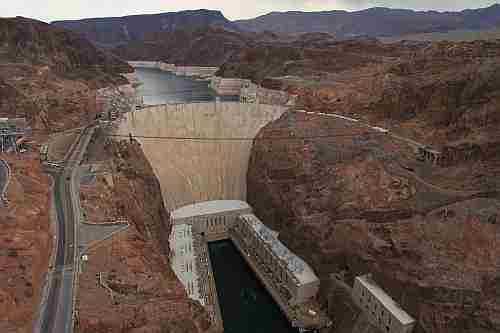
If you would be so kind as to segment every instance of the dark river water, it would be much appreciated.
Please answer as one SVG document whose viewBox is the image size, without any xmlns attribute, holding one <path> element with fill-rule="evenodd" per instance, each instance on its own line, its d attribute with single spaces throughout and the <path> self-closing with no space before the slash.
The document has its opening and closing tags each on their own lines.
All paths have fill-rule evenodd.
<svg viewBox="0 0 500 333">
<path fill-rule="evenodd" d="M 136 68 L 137 77 L 144 83 L 137 89 L 140 96 L 142 96 L 146 105 L 171 104 L 212 101 L 215 100 L 217 96 L 213 90 L 208 87 L 210 81 L 198 81 L 194 78 L 178 76 L 169 72 L 160 71 L 159 69 Z M 238 97 L 228 96 L 220 97 L 221 100 L 238 100 Z"/>
<path fill-rule="evenodd" d="M 295 333 L 299 331 L 292 328 L 285 316 L 242 257 L 237 249 L 230 240 L 217 242 L 209 243 L 209 251 L 214 273 L 223 320 L 225 333 Z"/>
</svg>

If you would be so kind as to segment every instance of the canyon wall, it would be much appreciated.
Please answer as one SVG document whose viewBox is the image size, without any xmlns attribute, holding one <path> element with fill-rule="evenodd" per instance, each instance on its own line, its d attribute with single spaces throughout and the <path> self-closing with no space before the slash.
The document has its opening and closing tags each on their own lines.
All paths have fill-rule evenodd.
<svg viewBox="0 0 500 333">
<path fill-rule="evenodd" d="M 350 297 L 338 292 L 331 280 L 331 273 L 343 273 L 347 284 L 352 285 L 355 276 L 371 272 L 379 285 L 419 322 L 415 332 L 442 333 L 500 332 L 499 272 L 500 234 L 498 223 L 500 204 L 498 193 L 453 191 L 429 183 L 403 167 L 412 164 L 415 158 L 405 150 L 404 146 L 390 137 L 339 119 L 306 114 L 288 113 L 260 130 L 252 150 L 248 173 L 248 202 L 264 223 L 280 233 L 280 240 L 309 263 L 321 279 L 321 298 L 336 323 L 331 333 L 357 333 L 354 324 Z M 293 139 L 302 136 L 311 137 L 304 140 Z"/>
<path fill-rule="evenodd" d="M 171 230 L 170 216 L 164 205 L 159 182 L 154 173 L 152 168 L 137 142 L 122 141 L 109 143 L 105 146 L 106 160 L 101 161 L 107 171 L 92 185 L 87 185 L 85 207 L 97 207 L 99 211 L 116 211 L 118 215 L 128 218 L 130 226 L 109 239 L 93 245 L 87 253 L 88 259 L 79 280 L 79 292 L 77 300 L 77 317 L 76 324 L 77 332 L 188 332 L 192 333 L 213 332 L 208 316 L 201 305 L 189 299 L 184 288 L 171 269 L 169 262 L 170 249 L 168 240 Z"/>
</svg>

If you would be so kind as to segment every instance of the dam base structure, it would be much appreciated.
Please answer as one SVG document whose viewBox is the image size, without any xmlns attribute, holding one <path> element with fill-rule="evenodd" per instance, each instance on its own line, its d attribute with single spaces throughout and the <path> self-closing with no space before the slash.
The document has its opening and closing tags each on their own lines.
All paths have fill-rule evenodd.
<svg viewBox="0 0 500 333">
<path fill-rule="evenodd" d="M 241 255 L 283 313 L 292 327 L 304 330 L 319 329 L 330 326 L 331 322 L 321 309 L 316 299 L 320 284 L 320 280 L 309 265 L 293 253 L 278 240 L 278 234 L 268 228 L 253 214 L 252 209 L 246 202 L 235 200 L 218 200 L 198 203 L 182 207 L 172 212 L 171 219 L 173 231 L 170 237 L 170 246 L 173 251 L 170 260 L 173 269 L 185 287 L 190 297 L 200 302 L 206 309 L 211 319 L 219 330 L 223 331 L 223 321 L 218 299 L 218 294 L 207 244 L 209 242 L 224 240 L 231 240 Z"/>
</svg>

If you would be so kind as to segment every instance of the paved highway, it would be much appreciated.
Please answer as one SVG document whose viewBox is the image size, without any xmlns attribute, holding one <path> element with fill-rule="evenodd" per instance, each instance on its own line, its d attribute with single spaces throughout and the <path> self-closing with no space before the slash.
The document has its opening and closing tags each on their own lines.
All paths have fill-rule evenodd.
<svg viewBox="0 0 500 333">
<path fill-rule="evenodd" d="M 76 144 L 73 146 L 62 172 L 54 174 L 55 183 L 54 188 L 54 201 L 57 219 L 57 244 L 55 248 L 55 260 L 53 270 L 49 273 L 47 297 L 42 299 L 39 321 L 35 324 L 34 331 L 45 333 L 54 332 L 73 333 L 73 306 L 75 278 L 77 278 L 78 263 L 79 257 L 75 247 L 78 243 L 78 229 L 80 213 L 79 194 L 79 181 L 78 168 L 94 131 L 94 127 L 88 127 L 83 131 Z"/>
<path fill-rule="evenodd" d="M 0 207 L 2 204 L 2 197 L 3 199 L 8 186 L 10 177 L 10 169 L 7 163 L 7 162 L 2 159 L 0 159 Z"/>
</svg>

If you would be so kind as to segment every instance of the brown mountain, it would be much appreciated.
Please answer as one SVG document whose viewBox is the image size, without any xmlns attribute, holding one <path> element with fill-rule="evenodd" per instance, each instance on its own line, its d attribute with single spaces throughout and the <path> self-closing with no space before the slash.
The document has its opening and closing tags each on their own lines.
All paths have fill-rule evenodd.
<svg viewBox="0 0 500 333">
<path fill-rule="evenodd" d="M 140 60 L 161 61 L 183 65 L 219 66 L 229 59 L 233 54 L 248 45 L 253 44 L 253 34 L 243 34 L 235 32 L 231 32 L 220 28 L 205 28 L 207 29 L 189 30 L 178 29 L 172 32 L 163 32 L 151 33 L 143 40 L 134 41 L 116 47 L 110 50 L 115 54 L 123 59 L 132 60 Z"/>
<path fill-rule="evenodd" d="M 273 12 L 253 19 L 234 21 L 242 30 L 251 31 L 258 31 L 269 30 L 277 33 L 292 34 L 311 32 L 324 32 L 333 34 L 339 38 L 351 38 L 357 36 L 395 36 L 412 33 L 439 32 L 461 29 L 486 29 L 496 27 L 500 24 L 500 5 L 496 4 L 491 7 L 457 12 L 418 11 L 377 7 L 355 12 L 339 11 L 304 12 L 297 11 L 285 12 Z"/>
<path fill-rule="evenodd" d="M 500 91 L 500 42 L 442 43 L 402 43 L 386 45 L 373 41 L 344 41 L 322 48 L 306 48 L 298 61 L 284 55 L 278 68 L 282 76 L 262 81 L 299 95 L 299 107 L 314 112 L 335 113 L 360 119 L 362 125 L 337 118 L 291 112 L 262 129 L 253 146 L 248 173 L 248 201 L 265 223 L 280 233 L 282 241 L 309 262 L 322 279 L 323 301 L 336 323 L 333 333 L 355 333 L 358 313 L 349 297 L 332 283 L 331 274 L 344 272 L 346 284 L 352 284 L 355 276 L 368 273 L 419 322 L 414 332 L 453 333 L 500 332 L 499 264 L 500 245 L 498 241 L 500 208 L 500 115 L 498 111 Z M 401 137 L 432 145 L 443 152 L 447 162 L 440 166 L 432 166 L 417 160 L 413 151 Z M 241 56 L 242 72 L 261 79 L 266 57 L 256 59 Z M 388 128 L 392 134 L 383 134 L 367 128 L 363 122 Z M 233 61 L 233 70 L 237 70 L 237 61 Z"/>
<path fill-rule="evenodd" d="M 40 145 L 47 142 L 49 133 L 82 126 L 95 118 L 96 108 L 96 89 L 108 85 L 127 82 L 118 73 L 132 70 L 128 65 L 115 57 L 99 50 L 91 43 L 75 33 L 37 21 L 23 18 L 0 19 L 0 117 L 26 117 L 34 133 L 28 137 L 27 153 L 21 154 L 0 154 L 10 165 L 12 174 L 7 191 L 8 205 L 0 207 L 0 219 L 2 226 L 0 237 L 0 248 L 5 250 L 10 256 L 3 255 L 0 266 L 0 332 L 27 332 L 32 330 L 32 320 L 38 308 L 43 284 L 48 267 L 53 237 L 50 226 L 50 179 L 42 170 L 38 152 Z"/>
<path fill-rule="evenodd" d="M 94 47 L 89 41 L 75 33 L 64 29 L 58 28 L 42 22 L 24 18 L 16 18 L 14 19 L 0 19 L 0 42 L 2 46 L 0 50 L 0 62 L 22 63 L 36 65 L 47 65 L 54 70 L 61 73 L 89 72 L 93 72 L 97 74 L 113 74 L 131 71 L 127 64 L 113 56 Z"/>
<path fill-rule="evenodd" d="M 120 17 L 102 18 L 93 18 L 74 21 L 56 21 L 51 24 L 71 30 L 79 33 L 95 43 L 108 46 L 131 42 L 140 41 L 146 39 L 150 34 L 172 32 L 179 29 L 190 30 L 205 29 L 209 27 L 221 27 L 228 30 L 239 30 L 237 26 L 226 19 L 220 11 L 202 9 L 198 10 L 192 10 L 146 15 L 137 15 Z"/>
</svg>

